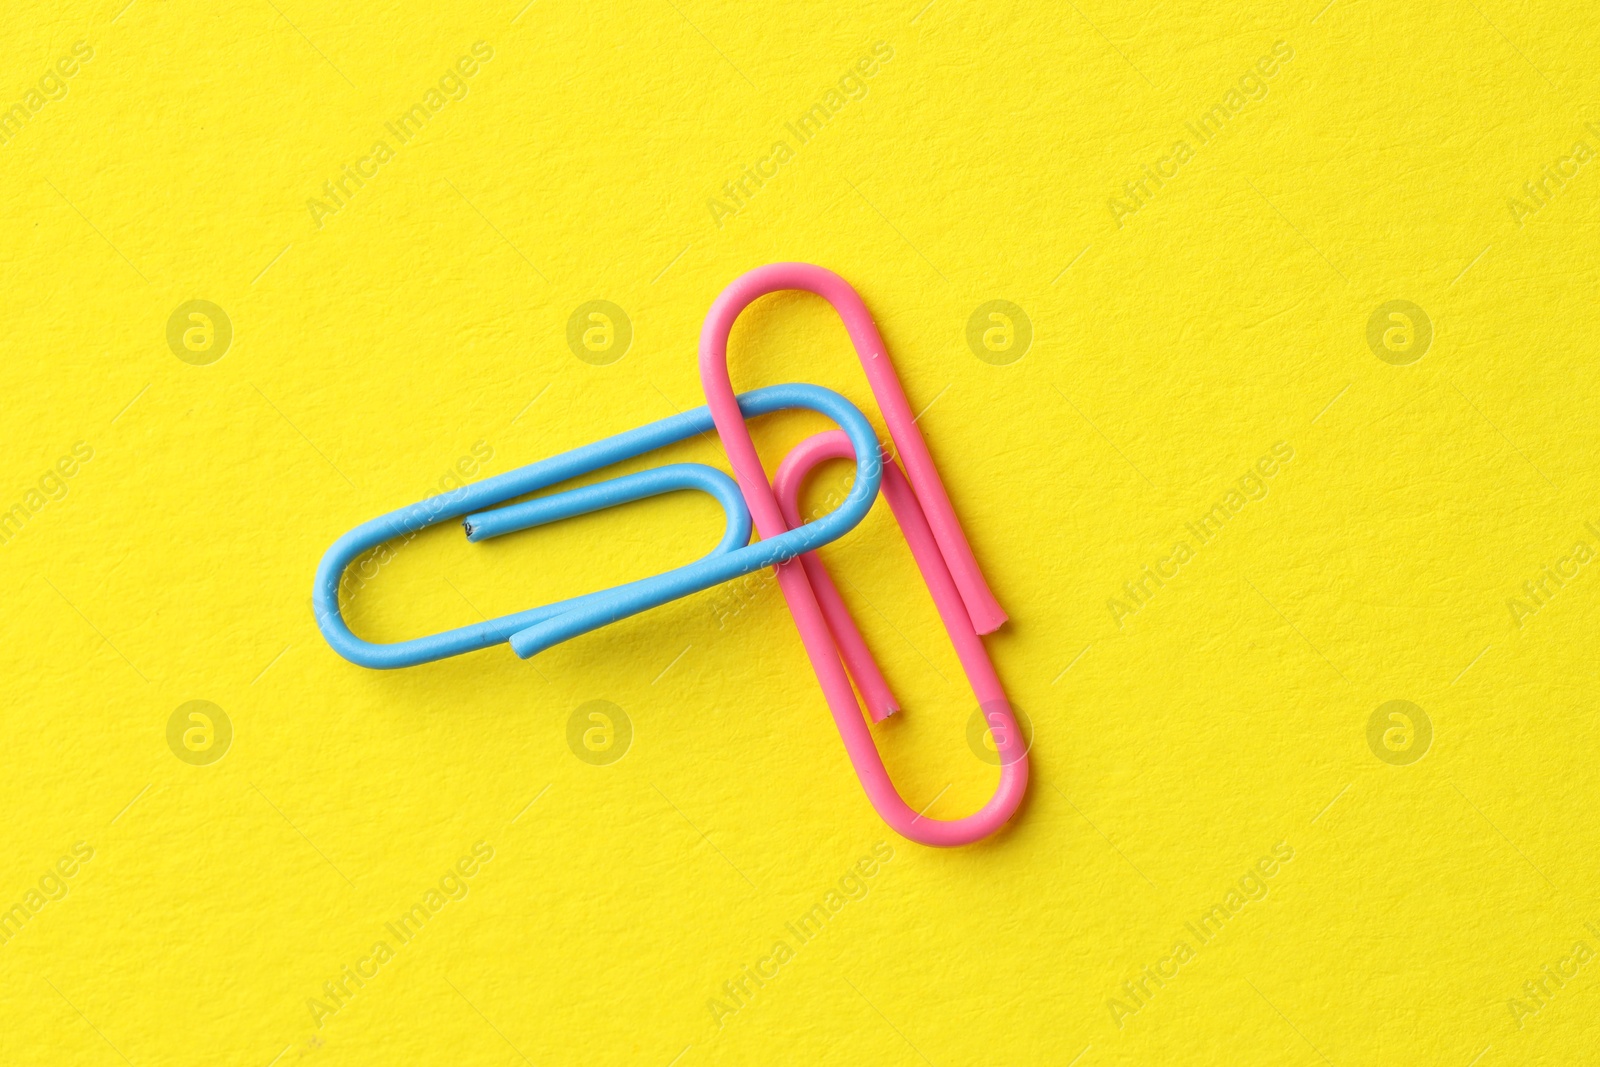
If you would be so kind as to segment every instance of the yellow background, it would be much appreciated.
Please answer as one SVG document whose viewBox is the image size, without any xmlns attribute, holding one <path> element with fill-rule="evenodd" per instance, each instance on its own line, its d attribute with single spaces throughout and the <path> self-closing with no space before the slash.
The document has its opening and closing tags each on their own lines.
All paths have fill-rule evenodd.
<svg viewBox="0 0 1600 1067">
<path fill-rule="evenodd" d="M 1506 602 L 1600 525 L 1594 293 L 1600 167 L 1591 162 L 1521 218 L 1508 204 L 1600 121 L 1600 25 L 1583 3 L 1108 3 L 631 4 L 108 1 L 11 4 L 0 21 L 0 100 L 17 103 L 81 39 L 94 56 L 0 148 L 1 506 L 11 507 L 81 440 L 94 454 L 0 551 L 5 601 L 4 906 L 23 899 L 80 840 L 95 854 L 0 952 L 0 1061 L 19 1064 L 736 1063 L 1576 1064 L 1594 1056 L 1600 966 L 1589 963 L 1530 1014 L 1508 1003 L 1597 934 L 1594 704 L 1600 577 L 1586 569 L 1518 627 Z M 789 258 L 841 271 L 872 307 L 976 551 L 1013 622 L 987 642 L 1011 696 L 1036 725 L 1031 795 L 1009 829 L 977 847 L 936 851 L 895 839 L 864 801 L 775 587 L 757 581 L 729 618 L 727 590 L 710 590 L 520 662 L 504 647 L 394 673 L 359 669 L 325 646 L 307 603 L 320 553 L 355 523 L 423 497 L 481 442 L 492 474 L 701 403 L 694 352 L 706 306 L 741 271 Z M 714 503 L 680 494 L 481 546 L 442 526 L 403 548 L 349 607 L 358 631 L 388 639 L 504 613 L 664 569 L 705 552 L 722 526 Z M 995 777 L 964 740 L 972 696 L 883 505 L 826 554 L 908 710 L 875 731 L 907 801 L 949 818 L 981 804 Z M 838 388 L 881 423 L 838 321 L 816 298 L 763 301 L 733 334 L 737 387 L 805 379 Z M 1107 605 L 1279 440 L 1295 458 L 1139 612 L 1116 623 Z M 495 858 L 342 1008 L 316 1025 L 308 1004 L 480 840 Z M 708 1005 L 882 839 L 894 858 L 741 1009 L 715 1023 Z M 1120 1028 L 1109 1004 L 1280 841 L 1295 857 Z M 594 367 L 567 349 L 567 316 L 593 298 L 625 308 L 635 335 L 623 359 Z M 1432 748 L 1409 766 L 1384 763 L 1367 744 L 1368 716 L 1388 700 L 1414 701 L 1432 722 Z M 568 716 L 597 698 L 625 709 L 635 736 L 620 762 L 592 767 L 567 748 Z M 235 335 L 220 361 L 190 366 L 167 347 L 167 318 L 191 298 L 222 306 Z M 967 317 L 993 298 L 1024 308 L 1035 336 L 1023 359 L 991 366 L 966 345 Z M 167 747 L 167 719 L 190 699 L 221 706 L 235 734 L 220 762 L 191 767 Z M 1367 345 L 1368 317 L 1395 298 L 1424 308 L 1434 339 L 1420 361 L 1392 366 Z M 494 58 L 404 147 L 384 131 L 481 40 Z M 808 145 L 784 129 L 881 40 L 894 55 Z M 1294 54 L 1209 145 L 1185 132 L 1279 41 Z M 319 229 L 306 203 L 382 137 L 395 155 Z M 795 155 L 719 228 L 706 202 L 782 137 Z M 1183 137 L 1195 155 L 1120 227 L 1108 202 Z M 757 427 L 768 466 L 819 421 L 795 416 Z M 721 464 L 715 445 L 697 439 L 670 456 Z"/>
</svg>

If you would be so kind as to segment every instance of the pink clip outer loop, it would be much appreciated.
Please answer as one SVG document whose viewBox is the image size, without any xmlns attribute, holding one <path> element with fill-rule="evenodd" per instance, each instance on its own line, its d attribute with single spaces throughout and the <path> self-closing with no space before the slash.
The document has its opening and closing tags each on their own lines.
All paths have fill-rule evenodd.
<svg viewBox="0 0 1600 1067">
<path fill-rule="evenodd" d="M 922 817 L 901 799 L 884 767 L 851 686 L 850 675 L 858 679 L 875 721 L 896 710 L 891 694 L 819 559 L 779 563 L 776 574 L 852 763 L 875 810 L 898 834 L 927 845 L 951 846 L 969 843 L 994 832 L 1012 815 L 1025 793 L 1028 776 L 1026 747 L 978 635 L 996 629 L 1006 618 L 984 581 L 942 485 L 871 316 L 857 293 L 840 276 L 810 264 L 789 263 L 765 266 L 739 277 L 714 302 L 701 334 L 700 370 L 712 417 L 761 537 L 772 538 L 790 528 L 778 495 L 787 495 L 792 520 L 795 496 L 806 472 L 827 457 L 855 458 L 858 464 L 883 461 L 880 456 L 858 456 L 835 435 L 823 434 L 803 442 L 785 460 L 779 472 L 785 494 L 774 494 L 735 401 L 727 366 L 727 344 L 734 320 L 756 298 L 778 290 L 801 289 L 821 295 L 837 309 L 857 350 L 910 479 L 891 462 L 884 473 L 884 490 L 923 574 L 994 735 L 1001 760 L 1001 780 L 994 796 L 979 812 L 953 822 Z M 840 652 L 851 663 L 848 676 Z"/>
</svg>

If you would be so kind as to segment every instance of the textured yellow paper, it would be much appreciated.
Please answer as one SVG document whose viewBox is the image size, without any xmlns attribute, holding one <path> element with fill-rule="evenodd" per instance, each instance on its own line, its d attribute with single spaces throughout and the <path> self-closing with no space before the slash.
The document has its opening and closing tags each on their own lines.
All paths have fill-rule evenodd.
<svg viewBox="0 0 1600 1067">
<path fill-rule="evenodd" d="M 9 1064 L 1308 1064 L 1575 1064 L 1592 1060 L 1600 1030 L 1596 687 L 1600 568 L 1595 292 L 1600 191 L 1600 25 L 1588 3 L 1104 3 L 637 4 L 136 0 L 70 4 L 9 4 L 0 36 L 1 586 L 4 590 L 0 1061 Z M 789 258 L 839 270 L 872 307 L 977 554 L 1013 621 L 987 644 L 1034 737 L 1032 794 L 1009 829 L 977 847 L 936 852 L 893 837 L 855 781 L 775 585 L 758 575 L 591 634 L 524 663 L 503 647 L 411 670 L 369 672 L 329 651 L 308 608 L 315 563 L 339 533 L 398 505 L 702 403 L 694 354 L 706 306 L 741 271 Z M 656 572 L 706 552 L 722 527 L 713 502 L 685 493 L 482 545 L 449 525 L 398 546 L 354 580 L 348 613 L 360 633 L 387 640 L 478 620 Z M 973 810 L 994 786 L 970 693 L 892 519 L 882 505 L 825 555 L 907 710 L 874 731 L 907 801 L 943 818 Z M 842 329 L 821 300 L 789 294 L 756 304 L 733 333 L 736 386 L 810 380 L 842 390 L 883 427 Z M 768 467 L 821 421 L 793 416 L 755 428 Z M 714 441 L 695 440 L 654 457 L 723 464 Z M 849 475 L 834 464 L 808 493 L 821 508 Z"/>
</svg>

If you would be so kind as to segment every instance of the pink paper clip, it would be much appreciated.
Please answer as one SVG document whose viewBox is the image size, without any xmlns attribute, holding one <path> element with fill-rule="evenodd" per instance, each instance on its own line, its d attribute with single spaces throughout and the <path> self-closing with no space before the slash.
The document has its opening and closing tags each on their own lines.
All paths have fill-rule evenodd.
<svg viewBox="0 0 1600 1067">
<path fill-rule="evenodd" d="M 735 400 L 727 365 L 727 343 L 735 318 L 758 297 L 786 289 L 806 290 L 826 298 L 839 314 L 859 355 L 907 473 L 890 460 L 883 472 L 883 491 L 901 527 L 961 661 L 996 744 L 1002 770 L 996 792 L 980 811 L 953 821 L 921 816 L 901 799 L 884 766 L 850 684 L 853 676 L 875 722 L 898 710 L 894 698 L 826 570 L 814 553 L 777 565 L 777 577 L 853 765 L 874 808 L 899 835 L 926 845 L 949 846 L 971 843 L 995 831 L 1009 819 L 1025 794 L 1028 778 L 1027 746 L 979 636 L 997 628 L 1006 618 L 978 568 L 872 318 L 858 294 L 838 275 L 811 264 L 779 263 L 752 270 L 730 284 L 713 304 L 701 334 L 700 370 L 711 413 L 756 526 L 763 538 L 775 537 L 799 523 L 797 497 L 806 474 L 827 458 L 855 458 L 858 464 L 883 461 L 881 456 L 856 456 L 846 437 L 831 431 L 802 441 L 781 463 L 775 486 L 769 483 Z"/>
</svg>

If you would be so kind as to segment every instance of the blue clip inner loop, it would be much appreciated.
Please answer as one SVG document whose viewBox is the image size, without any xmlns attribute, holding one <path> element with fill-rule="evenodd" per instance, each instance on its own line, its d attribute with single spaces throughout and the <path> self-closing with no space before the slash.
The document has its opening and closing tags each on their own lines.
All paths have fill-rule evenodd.
<svg viewBox="0 0 1600 1067">
<path fill-rule="evenodd" d="M 673 464 L 507 506 L 509 500 L 715 429 L 707 406 L 654 422 L 443 494 L 365 522 L 338 539 L 319 563 L 312 600 L 320 630 L 332 648 L 348 660 L 370 668 L 385 669 L 412 666 L 510 641 L 514 652 L 524 658 L 606 624 L 808 552 L 841 537 L 861 522 L 877 495 L 882 475 L 881 449 L 870 424 L 855 406 L 828 388 L 799 383 L 764 387 L 737 397 L 744 418 L 802 407 L 831 418 L 849 437 L 857 459 L 857 475 L 845 500 L 829 515 L 767 540 L 748 545 L 751 518 L 738 487 L 726 474 L 701 464 Z M 720 501 L 728 517 L 723 539 L 706 557 L 669 571 L 609 589 L 431 635 L 386 644 L 364 641 L 349 630 L 339 611 L 338 588 L 343 571 L 362 553 L 394 538 L 464 516 L 469 539 L 476 541 L 684 488 L 702 489 Z"/>
</svg>

